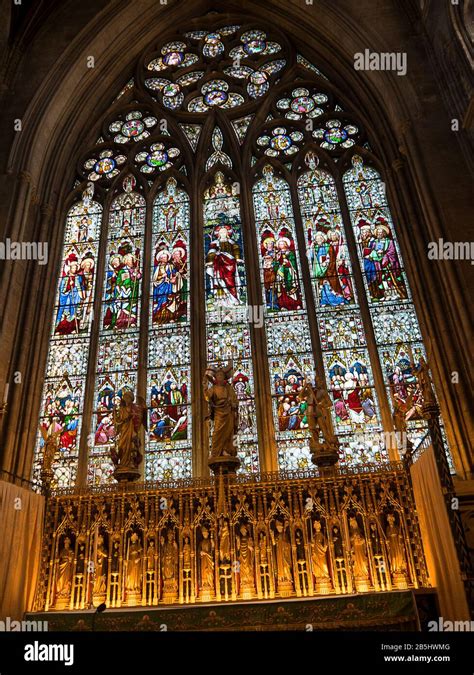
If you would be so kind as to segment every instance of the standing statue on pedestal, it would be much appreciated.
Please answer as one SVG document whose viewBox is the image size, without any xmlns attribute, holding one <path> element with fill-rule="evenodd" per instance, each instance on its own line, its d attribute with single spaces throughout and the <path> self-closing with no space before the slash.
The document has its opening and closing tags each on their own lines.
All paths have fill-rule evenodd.
<svg viewBox="0 0 474 675">
<path fill-rule="evenodd" d="M 250 534 L 248 526 L 242 522 L 236 535 L 236 546 L 239 565 L 240 583 L 240 595 L 245 596 L 252 597 L 255 592 L 254 561 L 254 544 L 253 539 Z"/>
<path fill-rule="evenodd" d="M 107 568 L 108 553 L 104 544 L 104 538 L 100 533 L 97 538 L 97 547 L 95 557 L 95 577 L 93 587 L 93 592 L 94 596 L 99 596 L 99 599 L 105 598 L 106 590 Z"/>
<path fill-rule="evenodd" d="M 116 442 L 116 448 L 112 450 L 112 460 L 115 466 L 114 476 L 117 481 L 130 481 L 137 480 L 140 476 L 139 466 L 143 458 L 141 452 L 140 436 L 141 426 L 147 429 L 146 410 L 146 403 L 142 397 L 138 397 L 136 404 L 134 400 L 134 395 L 132 391 L 126 389 L 123 393 L 119 408 L 114 408 L 114 420 L 117 437 Z"/>
<path fill-rule="evenodd" d="M 366 544 L 365 539 L 361 531 L 356 517 L 349 517 L 349 533 L 351 548 L 354 575 L 356 583 L 361 583 L 368 579 L 369 575 L 369 567 L 366 550 Z"/>
<path fill-rule="evenodd" d="M 319 436 L 320 432 L 325 442 L 329 444 L 337 441 L 333 431 L 331 415 L 331 411 L 333 406 L 329 395 L 319 377 L 316 377 L 314 388 L 310 383 L 306 383 L 299 394 L 300 399 L 307 401 L 307 410 L 308 424 L 313 440 L 316 445 L 320 443 Z"/>
<path fill-rule="evenodd" d="M 232 368 L 229 364 L 226 368 L 207 368 L 203 383 L 204 395 L 209 407 L 209 412 L 206 419 L 211 419 L 214 424 L 212 436 L 211 459 L 223 457 L 236 457 L 237 451 L 233 440 L 238 429 L 238 400 L 234 389 L 230 381 Z M 207 386 L 211 381 L 211 387 Z"/>
<path fill-rule="evenodd" d="M 141 593 L 142 571 L 142 558 L 143 550 L 137 533 L 133 532 L 130 538 L 127 559 L 126 592 L 127 591 L 128 603 L 130 607 L 137 602 Z"/>
<path fill-rule="evenodd" d="M 53 476 L 52 465 L 56 454 L 59 448 L 61 434 L 64 428 L 56 422 L 57 418 L 55 418 L 47 430 L 43 425 L 40 425 L 40 432 L 44 441 L 43 452 L 43 458 L 41 470 L 41 478 L 44 490 L 48 490 Z"/>
<path fill-rule="evenodd" d="M 219 535 L 219 562 L 224 563 L 230 562 L 231 558 L 231 554 L 230 533 L 228 521 L 224 519 L 221 519 Z"/>
<path fill-rule="evenodd" d="M 178 546 L 175 539 L 175 533 L 173 528 L 169 528 L 166 532 L 166 536 L 161 536 L 161 562 L 163 585 L 163 599 L 167 602 L 172 602 L 175 598 L 178 587 Z"/>
<path fill-rule="evenodd" d="M 68 605 L 70 597 L 73 575 L 74 553 L 70 546 L 71 544 L 71 539 L 67 536 L 66 536 L 63 543 L 63 547 L 59 553 L 57 565 L 56 590 L 56 600 L 55 609 L 63 609 Z"/>
<path fill-rule="evenodd" d="M 394 576 L 394 582 L 399 581 L 400 577 L 405 575 L 406 571 L 406 564 L 404 550 L 404 540 L 396 521 L 394 514 L 390 513 L 387 516 L 387 525 L 385 531 L 388 552 L 391 570 Z"/>
<path fill-rule="evenodd" d="M 277 579 L 277 587 L 278 593 L 282 596 L 286 596 L 291 594 L 293 590 L 292 561 L 291 552 L 291 545 L 287 533 L 288 523 L 277 517 L 274 522 L 275 529 L 270 529 L 270 533 L 273 545 L 275 566 Z"/>
<path fill-rule="evenodd" d="M 201 599 L 210 600 L 214 593 L 214 571 L 215 567 L 214 558 L 214 541 L 207 527 L 202 524 L 201 529 L 202 539 L 198 546 L 199 569 L 200 593 Z"/>
<path fill-rule="evenodd" d="M 319 466 L 331 466 L 337 463 L 338 459 L 338 454 L 339 442 L 333 431 L 333 427 L 331 413 L 333 406 L 331 399 L 321 379 L 316 376 L 314 388 L 310 383 L 306 383 L 302 389 L 299 395 L 300 400 L 306 401 L 308 426 L 311 434 L 310 448 L 313 456 L 313 462 Z"/>
<path fill-rule="evenodd" d="M 328 565 L 328 542 L 322 529 L 320 520 L 315 520 L 313 525 L 314 531 L 311 546 L 311 559 L 313 575 L 315 580 L 315 587 L 318 592 L 328 592 L 330 589 L 329 581 L 330 577 Z"/>
<path fill-rule="evenodd" d="M 419 364 L 415 371 L 422 394 L 424 405 L 437 405 L 436 399 L 432 385 L 431 376 L 429 371 L 429 367 L 423 356 L 419 359 Z"/>
</svg>

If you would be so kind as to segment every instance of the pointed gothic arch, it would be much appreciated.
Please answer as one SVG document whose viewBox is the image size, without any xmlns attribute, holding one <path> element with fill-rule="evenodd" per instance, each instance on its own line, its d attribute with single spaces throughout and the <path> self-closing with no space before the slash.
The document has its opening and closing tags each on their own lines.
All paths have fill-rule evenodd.
<svg viewBox="0 0 474 675">
<path fill-rule="evenodd" d="M 145 443 L 144 480 L 187 480 L 205 464 L 209 442 L 199 386 L 206 367 L 233 361 L 234 385 L 241 404 L 241 420 L 237 434 L 243 472 L 274 469 L 296 471 L 310 468 L 309 428 L 300 391 L 318 373 L 333 398 L 333 419 L 341 445 L 341 464 L 377 463 L 397 456 L 397 444 L 386 440 L 393 431 L 391 400 L 405 414 L 415 443 L 427 432 L 417 407 L 416 360 L 424 354 L 420 335 L 413 352 L 411 330 L 418 326 L 389 209 L 360 116 L 340 105 L 340 95 L 318 68 L 299 55 L 289 40 L 275 28 L 260 29 L 255 21 L 234 23 L 207 17 L 205 30 L 181 30 L 165 36 L 138 60 L 134 82 L 126 85 L 102 120 L 99 139 L 78 161 L 82 202 L 75 201 L 77 234 L 67 233 L 40 416 L 44 432 L 59 434 L 60 453 L 55 466 L 55 488 L 69 488 L 76 484 L 102 485 L 113 480 L 114 426 L 113 411 L 126 388 L 147 401 L 148 425 Z M 87 229 L 94 184 L 105 190 L 102 227 L 93 240 Z M 384 327 L 377 326 L 379 307 L 387 305 L 382 322 L 396 309 L 399 319 Z M 89 365 L 73 384 L 76 363 L 69 355 L 82 348 L 80 361 Z M 55 376 L 59 352 L 65 369 L 61 382 Z M 399 332 L 389 345 L 387 333 L 396 326 Z M 263 320 L 260 326 L 252 315 L 261 307 Z M 33 477 L 38 482 L 40 463 L 37 459 Z M 82 322 L 89 326 L 84 340 Z"/>
<path fill-rule="evenodd" d="M 28 405 L 30 410 L 33 410 L 37 404 L 38 398 L 38 385 L 40 384 L 39 381 L 36 387 L 36 392 L 33 398 L 29 397 Z M 387 156 L 393 155 L 392 150 L 388 151 L 383 147 L 381 147 L 376 149 L 381 152 L 381 156 L 385 161 Z M 387 174 L 387 180 L 385 181 L 388 187 L 389 195 L 392 190 L 391 184 L 392 185 L 395 179 L 391 176 Z M 390 134 L 387 141 L 389 145 L 394 146 L 395 142 L 393 138 L 393 134 Z M 384 175 L 385 175 L 387 164 L 384 160 L 382 169 L 384 170 Z M 121 105 L 121 99 L 123 102 L 124 98 L 122 96 L 116 103 L 117 106 Z M 399 199 L 397 195 L 391 200 L 396 204 Z M 365 149 L 361 148 L 359 154 L 364 157 Z M 380 123 L 377 131 L 377 135 L 380 135 Z M 401 209 L 399 205 L 398 209 L 402 214 L 403 210 L 403 205 Z M 31 430 L 30 432 L 30 439 L 29 444 L 31 448 Z M 387 125 L 386 124 L 385 120 L 381 126 Z M 261 110 L 259 110 L 257 115 L 261 114 Z M 65 187 L 63 193 L 63 195 L 65 191 Z M 23 439 L 22 441 L 22 442 L 26 439 Z M 127 94 L 123 95 L 126 96 Z M 44 354 L 44 347 L 43 352 Z M 363 110 L 362 113 L 363 116 Z M 372 128 L 373 130 L 373 125 Z M 245 150 L 245 151 L 250 152 Z M 99 191 L 100 193 L 100 188 Z M 194 195 L 193 198 L 194 200 Z"/>
</svg>

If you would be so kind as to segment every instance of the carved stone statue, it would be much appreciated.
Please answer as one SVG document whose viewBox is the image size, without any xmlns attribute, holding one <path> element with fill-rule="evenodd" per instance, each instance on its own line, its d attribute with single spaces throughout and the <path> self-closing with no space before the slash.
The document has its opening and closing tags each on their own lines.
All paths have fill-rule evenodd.
<svg viewBox="0 0 474 675">
<path fill-rule="evenodd" d="M 407 426 L 406 413 L 403 409 L 400 403 L 397 399 L 394 399 L 394 409 L 392 417 L 394 425 L 395 430 L 400 436 L 400 438 L 404 438 L 404 434 L 406 433 Z"/>
<path fill-rule="evenodd" d="M 422 394 L 423 398 L 423 403 L 426 405 L 437 405 L 436 399 L 432 385 L 431 376 L 429 371 L 429 367 L 423 356 L 419 359 L 419 364 L 415 371 Z"/>
<path fill-rule="evenodd" d="M 236 545 L 239 564 L 240 582 L 240 587 L 241 591 L 254 591 L 255 587 L 254 574 L 254 545 L 253 540 L 249 533 L 248 526 L 244 523 L 242 523 L 239 528 L 239 532 L 236 536 Z"/>
<path fill-rule="evenodd" d="M 113 543 L 111 561 L 111 574 L 118 574 L 120 569 L 120 542 L 118 539 L 114 539 Z"/>
<path fill-rule="evenodd" d="M 234 437 L 238 429 L 238 400 L 234 388 L 229 381 L 231 374 L 231 366 L 226 368 L 208 369 L 203 382 L 204 395 L 209 407 L 209 413 L 205 419 L 211 419 L 214 423 L 212 438 L 211 458 L 228 456 L 235 457 L 237 452 L 234 442 Z M 211 381 L 211 387 L 207 386 Z"/>
<path fill-rule="evenodd" d="M 43 452 L 43 459 L 41 472 L 43 481 L 50 481 L 52 477 L 52 465 L 56 454 L 59 448 L 60 437 L 64 427 L 53 421 L 47 430 L 43 425 L 40 425 L 40 432 L 44 441 Z"/>
<path fill-rule="evenodd" d="M 201 594 L 209 595 L 214 589 L 214 540 L 210 536 L 209 530 L 206 526 L 202 526 L 201 531 L 202 539 L 198 547 L 198 552 L 200 571 L 200 586 Z"/>
<path fill-rule="evenodd" d="M 333 405 L 331 399 L 320 378 L 316 377 L 316 383 L 314 387 L 310 383 L 306 383 L 299 394 L 299 398 L 306 401 L 307 405 L 307 414 L 308 424 L 312 437 L 313 444 L 316 448 L 321 445 L 320 436 L 320 432 L 323 438 L 323 442 L 329 445 L 338 444 L 337 438 L 334 434 L 331 413 Z"/>
<path fill-rule="evenodd" d="M 404 574 L 406 571 L 406 563 L 405 559 L 403 538 L 394 515 L 390 513 L 387 516 L 387 524 L 385 533 L 387 544 L 388 554 L 390 561 L 390 566 L 394 575 L 399 574 Z"/>
<path fill-rule="evenodd" d="M 74 552 L 71 549 L 71 539 L 66 536 L 63 543 L 63 547 L 59 553 L 57 565 L 56 590 L 56 607 L 60 606 L 65 607 L 69 599 L 71 590 L 73 573 Z"/>
<path fill-rule="evenodd" d="M 108 555 L 104 543 L 104 539 L 102 535 L 98 535 L 97 540 L 97 546 L 95 558 L 95 575 L 93 589 L 93 594 L 96 595 L 101 596 L 105 595 L 106 591 L 107 565 L 107 559 Z"/>
<path fill-rule="evenodd" d="M 349 534 L 351 545 L 353 564 L 354 575 L 357 580 L 368 578 L 369 574 L 368 559 L 367 559 L 365 538 L 361 532 L 356 517 L 349 517 Z"/>
<path fill-rule="evenodd" d="M 230 534 L 229 525 L 227 520 L 221 519 L 220 533 L 219 542 L 219 561 L 222 563 L 230 562 L 231 557 Z"/>
<path fill-rule="evenodd" d="M 161 559 L 162 575 L 164 586 L 164 595 L 173 592 L 177 589 L 178 573 L 178 547 L 175 538 L 174 530 L 170 528 L 166 533 L 166 538 L 162 537 L 161 543 L 162 547 Z"/>
<path fill-rule="evenodd" d="M 134 393 L 125 389 L 119 408 L 114 408 L 114 420 L 117 436 L 116 447 L 112 452 L 112 460 L 116 468 L 114 474 L 115 478 L 119 481 L 130 481 L 138 479 L 140 475 L 138 468 L 142 460 L 142 455 L 140 449 L 140 433 L 141 427 L 147 428 L 146 413 L 146 403 L 142 397 L 138 397 L 137 403 L 134 402 Z"/>
<path fill-rule="evenodd" d="M 190 571 L 192 564 L 192 553 L 189 535 L 184 538 L 183 549 L 183 571 Z"/>
<path fill-rule="evenodd" d="M 275 530 L 270 530 L 274 552 L 275 565 L 277 576 L 277 589 L 279 593 L 286 594 L 291 591 L 293 587 L 292 574 L 291 545 L 288 539 L 286 523 L 277 518 L 275 521 Z"/>
<path fill-rule="evenodd" d="M 137 533 L 133 532 L 130 539 L 127 561 L 126 589 L 128 593 L 137 594 L 141 592 L 142 568 L 142 558 L 143 550 Z"/>
<path fill-rule="evenodd" d="M 316 582 L 321 579 L 329 579 L 329 573 L 327 557 L 328 543 L 321 527 L 321 523 L 319 520 L 315 520 L 313 525 L 314 531 L 313 536 L 313 540 L 311 544 L 311 555 L 312 569 Z"/>
<path fill-rule="evenodd" d="M 155 571 L 155 554 L 156 556 L 155 540 L 151 538 L 148 542 L 148 545 L 146 553 L 146 566 L 147 572 L 151 573 Z"/>
</svg>

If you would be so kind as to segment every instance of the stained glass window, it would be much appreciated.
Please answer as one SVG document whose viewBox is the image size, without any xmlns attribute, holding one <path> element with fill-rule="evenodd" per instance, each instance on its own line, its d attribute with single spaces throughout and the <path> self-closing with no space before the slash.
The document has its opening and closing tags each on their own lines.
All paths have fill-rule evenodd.
<svg viewBox="0 0 474 675">
<path fill-rule="evenodd" d="M 328 172 L 318 168 L 318 157 L 311 152 L 305 157 L 309 170 L 301 174 L 297 182 L 299 202 L 303 224 L 320 338 L 327 386 L 334 401 L 335 430 L 341 444 L 341 463 L 350 462 L 356 452 L 359 459 L 370 461 L 388 459 L 385 453 L 380 454 L 378 432 L 382 431 L 381 419 L 363 323 L 360 312 L 337 192 L 334 178 Z"/>
<path fill-rule="evenodd" d="M 212 367 L 230 364 L 232 368 L 232 381 L 239 403 L 239 421 L 236 439 L 242 472 L 255 472 L 259 467 L 255 397 L 250 330 L 248 320 L 247 274 L 244 257 L 243 238 L 239 195 L 234 193 L 232 183 L 226 179 L 222 172 L 218 171 L 204 195 L 204 245 L 207 365 Z"/>
<path fill-rule="evenodd" d="M 97 140 L 78 159 L 72 206 L 67 213 L 40 412 L 40 429 L 34 458 L 33 479 L 39 486 L 45 438 L 57 439 L 53 487 L 113 484 L 115 443 L 114 410 L 128 389 L 147 406 L 147 428 L 143 435 L 143 480 L 168 481 L 192 478 L 194 466 L 204 466 L 202 438 L 212 437 L 212 423 L 193 413 L 206 407 L 196 402 L 205 368 L 232 364 L 232 381 L 239 404 L 237 443 L 242 473 L 256 473 L 262 465 L 288 470 L 312 468 L 306 403 L 300 396 L 304 381 L 315 382 L 315 367 L 322 374 L 333 403 L 333 423 L 340 442 L 340 465 L 358 465 L 388 460 L 383 433 L 394 431 L 391 418 L 395 403 L 404 413 L 415 446 L 428 431 L 421 415 L 421 399 L 414 370 L 425 350 L 382 179 L 370 162 L 373 144 L 361 119 L 318 67 L 295 49 L 290 35 L 249 22 L 229 23 L 212 16 L 146 49 L 130 79 L 92 134 Z M 261 439 L 258 429 L 270 430 L 273 419 L 274 437 Z M 263 326 L 255 326 L 255 311 L 263 316 Z M 261 292 L 261 306 L 248 305 Z M 268 457 L 275 440 L 277 457 Z"/>
<path fill-rule="evenodd" d="M 306 311 L 302 289 L 301 270 L 289 184 L 276 174 L 270 165 L 263 167 L 263 177 L 253 186 L 253 196 L 264 307 L 273 412 L 278 450 L 278 459 L 280 468 L 289 470 L 311 466 L 308 439 L 309 435 L 307 418 L 305 413 L 306 403 L 298 398 L 305 381 L 313 381 L 315 371 Z"/>
<path fill-rule="evenodd" d="M 344 185 L 357 246 L 358 255 L 363 276 L 388 398 L 393 411 L 394 404 L 405 413 L 409 435 L 415 446 L 427 432 L 427 424 L 422 418 L 421 406 L 422 399 L 415 372 L 421 357 L 426 357 L 419 326 L 405 271 L 389 206 L 387 202 L 384 183 L 376 170 L 364 163 L 362 157 L 356 154 L 352 159 L 352 168 L 344 174 Z"/>
<path fill-rule="evenodd" d="M 93 199 L 94 187 L 90 183 L 83 194 L 82 199 L 71 208 L 67 216 L 60 270 L 53 313 L 53 323 L 40 412 L 40 431 L 33 469 L 33 481 L 39 485 L 44 437 L 58 437 L 58 450 L 52 467 L 54 472 L 53 487 L 67 487 L 76 481 L 79 447 L 82 429 L 82 420 L 92 321 L 102 210 L 102 206 Z"/>
<path fill-rule="evenodd" d="M 145 475 L 149 480 L 171 480 L 191 477 L 191 447 L 192 435 L 190 399 L 191 389 L 190 309 L 189 290 L 190 269 L 189 250 L 190 206 L 187 193 L 178 187 L 176 179 L 169 178 L 164 189 L 159 192 L 154 202 L 152 228 L 152 262 L 150 288 L 150 323 L 149 327 L 147 400 L 149 415 Z"/>
<path fill-rule="evenodd" d="M 136 183 L 132 176 L 127 176 L 123 182 L 123 192 L 112 202 L 109 215 L 105 278 L 103 285 L 97 359 L 92 430 L 89 440 L 90 451 L 88 467 L 88 483 L 101 484 L 113 481 L 113 466 L 111 455 L 114 450 L 115 431 L 114 426 L 114 407 L 118 405 L 125 390 L 129 390 L 136 395 L 138 366 L 141 293 L 143 269 L 142 255 L 144 239 L 146 204 L 144 197 L 134 190 Z"/>
</svg>

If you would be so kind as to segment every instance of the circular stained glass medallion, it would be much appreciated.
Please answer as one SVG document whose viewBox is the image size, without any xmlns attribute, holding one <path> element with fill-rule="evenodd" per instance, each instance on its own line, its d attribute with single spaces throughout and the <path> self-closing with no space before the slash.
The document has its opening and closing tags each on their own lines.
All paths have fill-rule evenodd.
<svg viewBox="0 0 474 675">
<path fill-rule="evenodd" d="M 266 73 L 262 71 L 258 71 L 253 73 L 250 77 L 250 81 L 256 86 L 260 86 L 266 83 L 268 79 L 268 77 Z"/>
<path fill-rule="evenodd" d="M 116 165 L 116 163 L 113 158 L 109 157 L 105 157 L 96 162 L 94 169 L 95 172 L 100 175 L 105 175 L 113 171 Z"/>
<path fill-rule="evenodd" d="M 162 88 L 162 92 L 163 96 L 170 97 L 168 98 L 175 97 L 180 91 L 180 87 L 176 84 L 171 83 L 166 85 Z"/>
<path fill-rule="evenodd" d="M 250 55 L 262 53 L 266 47 L 266 42 L 261 39 L 252 39 L 245 43 L 243 47 L 245 52 Z"/>
<path fill-rule="evenodd" d="M 336 127 L 332 127 L 324 132 L 324 138 L 326 142 L 334 144 L 339 144 L 343 142 L 348 138 L 348 134 L 345 129 Z"/>
<path fill-rule="evenodd" d="M 271 139 L 270 144 L 274 150 L 283 151 L 290 147 L 292 145 L 292 141 L 288 135 L 284 134 L 278 134 Z"/>
<path fill-rule="evenodd" d="M 164 150 L 155 150 L 146 156 L 146 161 L 149 166 L 155 168 L 159 168 L 165 165 L 168 161 L 168 153 Z"/>
<path fill-rule="evenodd" d="M 178 66 L 183 62 L 184 58 L 184 53 L 181 51 L 172 51 L 162 56 L 162 62 L 169 66 Z"/>
<path fill-rule="evenodd" d="M 204 97 L 204 101 L 207 105 L 212 106 L 221 106 L 227 101 L 228 97 L 227 92 L 220 90 L 211 90 L 206 93 Z"/>
<path fill-rule="evenodd" d="M 299 96 L 294 99 L 291 103 L 291 108 L 295 113 L 305 114 L 312 111 L 315 107 L 315 103 L 313 99 L 307 96 Z"/>
<path fill-rule="evenodd" d="M 136 120 L 130 120 L 124 123 L 121 130 L 123 135 L 128 138 L 132 138 L 141 134 L 145 128 L 143 122 Z"/>
</svg>

